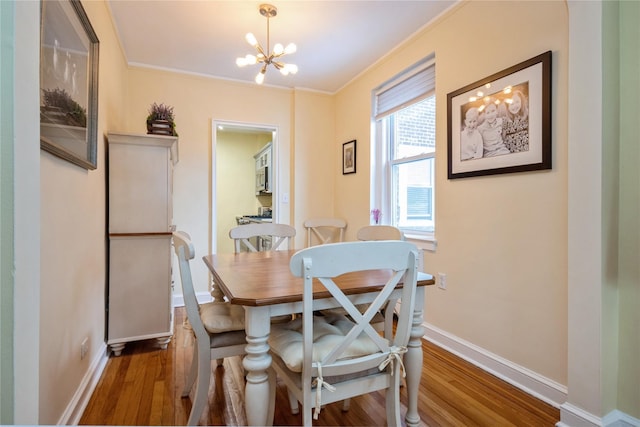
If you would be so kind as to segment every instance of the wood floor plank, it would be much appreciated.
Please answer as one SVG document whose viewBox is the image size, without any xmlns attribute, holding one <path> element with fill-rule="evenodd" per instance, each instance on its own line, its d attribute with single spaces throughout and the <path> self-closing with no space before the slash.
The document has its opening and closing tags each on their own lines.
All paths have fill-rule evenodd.
<svg viewBox="0 0 640 427">
<path fill-rule="evenodd" d="M 191 408 L 191 398 L 181 396 L 191 362 L 193 341 L 188 330 L 183 329 L 184 309 L 178 308 L 175 313 L 175 334 L 167 349 L 161 351 L 154 340 L 128 343 L 121 356 L 110 358 L 80 421 L 80 425 L 185 425 Z M 423 370 L 419 390 L 418 407 L 422 425 L 431 427 L 506 426 L 554 426 L 559 420 L 559 410 L 527 394 L 494 376 L 427 341 L 423 341 Z M 200 418 L 200 425 L 246 425 L 246 415 L 244 409 L 244 372 L 240 356 L 226 359 L 222 367 L 218 367 L 212 362 L 208 404 Z M 323 407 L 319 419 L 313 426 L 374 426 L 386 424 L 385 392 L 375 392 L 352 399 L 350 411 L 343 412 L 341 401 Z M 277 381 L 274 425 L 292 426 L 301 425 L 303 416 L 291 414 L 286 388 L 282 382 Z M 406 402 L 406 390 L 404 386 L 401 390 L 401 402 Z M 407 408 L 402 405 L 403 418 Z"/>
</svg>

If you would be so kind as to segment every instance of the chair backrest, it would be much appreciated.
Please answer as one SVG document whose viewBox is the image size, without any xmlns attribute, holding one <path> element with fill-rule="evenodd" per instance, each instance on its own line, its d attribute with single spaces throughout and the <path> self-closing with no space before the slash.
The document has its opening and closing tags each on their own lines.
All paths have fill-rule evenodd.
<svg viewBox="0 0 640 427">
<path fill-rule="evenodd" d="M 391 346 L 398 348 L 406 347 L 409 341 L 411 325 L 415 303 L 417 276 L 417 248 L 411 243 L 400 241 L 371 241 L 367 242 L 350 242 L 322 245 L 300 250 L 290 260 L 290 271 L 296 276 L 304 278 L 303 301 L 303 381 L 311 381 L 312 376 L 316 376 L 318 363 L 322 365 L 323 376 L 340 375 L 352 372 L 359 372 L 377 366 L 389 357 L 393 350 Z M 312 353 L 313 345 L 313 290 L 315 278 L 325 287 L 350 316 L 355 324 L 351 330 L 342 337 L 331 342 L 331 349 L 323 349 L 320 360 L 313 361 Z M 361 313 L 336 284 L 332 279 L 346 273 L 366 270 L 391 270 L 392 275 L 365 312 Z M 402 281 L 401 306 L 396 332 L 390 342 L 380 336 L 371 323 L 374 316 L 388 301 L 391 294 Z M 364 333 L 372 341 L 366 343 L 367 347 L 373 346 L 374 350 L 368 354 L 344 358 L 343 353 L 357 340 L 361 340 Z"/>
<path fill-rule="evenodd" d="M 207 340 L 207 333 L 199 313 L 199 306 L 193 285 L 190 266 L 190 262 L 195 256 L 195 251 L 189 235 L 185 232 L 181 231 L 177 231 L 173 233 L 173 241 L 174 249 L 178 259 L 179 270 L 183 293 L 184 303 L 188 320 L 198 340 L 202 339 Z"/>
<path fill-rule="evenodd" d="M 362 241 L 395 240 L 404 240 L 404 233 L 398 228 L 393 226 L 385 225 L 371 225 L 360 228 L 357 232 L 357 239 Z"/>
<path fill-rule="evenodd" d="M 335 243 L 344 241 L 344 232 L 347 226 L 346 221 L 340 218 L 312 218 L 304 221 L 303 226 L 305 227 L 307 236 L 307 247 L 311 247 L 315 236 L 315 240 L 320 244 Z"/>
<path fill-rule="evenodd" d="M 291 243 L 292 239 L 296 234 L 296 229 L 286 224 L 268 223 L 249 223 L 251 224 L 240 225 L 231 229 L 229 233 L 230 238 L 234 239 L 234 247 L 236 253 L 240 252 L 243 246 L 251 252 L 257 252 L 259 249 L 249 240 L 253 238 L 258 238 L 271 237 L 271 245 L 268 250 L 272 251 L 278 249 L 283 242 L 287 241 L 287 249 L 291 249 Z"/>
</svg>

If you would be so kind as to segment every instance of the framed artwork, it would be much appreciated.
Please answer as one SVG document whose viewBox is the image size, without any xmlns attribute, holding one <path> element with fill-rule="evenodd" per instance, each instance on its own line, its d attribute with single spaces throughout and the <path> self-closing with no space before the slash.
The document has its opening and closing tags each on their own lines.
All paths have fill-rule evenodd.
<svg viewBox="0 0 640 427">
<path fill-rule="evenodd" d="M 548 169 L 552 167 L 551 154 L 551 50 L 535 57 L 466 86 L 447 95 L 448 145 L 448 179 Z"/>
<path fill-rule="evenodd" d="M 342 155 L 343 163 L 343 174 L 350 174 L 356 172 L 356 140 L 352 140 L 343 144 L 343 157 Z"/>
<path fill-rule="evenodd" d="M 40 55 L 40 143 L 42 149 L 86 169 L 96 169 L 97 165 L 98 56 L 99 50 L 99 41 L 79 0 L 41 0 Z"/>
</svg>

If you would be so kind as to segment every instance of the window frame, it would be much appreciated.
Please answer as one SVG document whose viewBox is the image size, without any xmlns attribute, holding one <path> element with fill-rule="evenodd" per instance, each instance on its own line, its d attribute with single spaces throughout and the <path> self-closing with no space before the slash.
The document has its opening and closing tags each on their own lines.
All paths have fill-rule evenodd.
<svg viewBox="0 0 640 427">
<path fill-rule="evenodd" d="M 402 228 L 406 238 L 413 241 L 422 249 L 435 250 L 437 242 L 435 237 L 436 217 L 436 205 L 435 196 L 437 191 L 435 182 L 436 156 L 435 144 L 433 150 L 416 156 L 412 156 L 399 159 L 391 159 L 391 147 L 392 141 L 389 136 L 392 132 L 389 117 L 398 111 L 415 104 L 435 95 L 435 56 L 431 55 L 372 90 L 372 105 L 371 126 L 372 132 L 371 167 L 371 209 L 380 208 L 383 212 L 391 212 L 393 191 L 392 184 L 393 165 L 410 163 L 414 161 L 432 159 L 433 164 L 432 191 L 433 197 L 432 201 L 433 231 L 423 231 Z M 380 94 L 408 80 L 429 68 L 433 69 L 433 85 L 426 91 L 416 96 L 407 96 L 404 102 L 379 114 L 377 104 Z M 386 219 L 383 215 L 382 223 L 391 224 L 390 214 Z"/>
</svg>

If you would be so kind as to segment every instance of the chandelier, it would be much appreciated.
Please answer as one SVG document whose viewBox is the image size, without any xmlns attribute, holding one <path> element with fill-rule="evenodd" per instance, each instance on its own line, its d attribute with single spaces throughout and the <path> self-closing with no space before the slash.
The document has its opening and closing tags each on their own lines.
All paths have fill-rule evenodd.
<svg viewBox="0 0 640 427">
<path fill-rule="evenodd" d="M 243 67 L 247 65 L 263 64 L 255 79 L 256 83 L 262 84 L 267 70 L 268 65 L 272 65 L 284 75 L 292 74 L 296 74 L 298 70 L 298 66 L 277 60 L 284 55 L 294 53 L 297 49 L 295 44 L 291 43 L 285 47 L 278 42 L 270 53 L 269 24 L 269 20 L 277 15 L 277 8 L 269 4 L 260 4 L 259 11 L 261 15 L 267 18 L 267 37 L 266 52 L 257 41 L 256 37 L 251 33 L 247 33 L 245 38 L 249 44 L 257 50 L 257 55 L 248 54 L 244 57 L 238 57 L 236 63 L 239 67 Z"/>
</svg>

